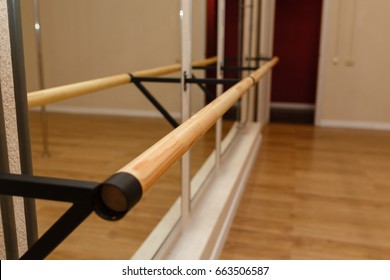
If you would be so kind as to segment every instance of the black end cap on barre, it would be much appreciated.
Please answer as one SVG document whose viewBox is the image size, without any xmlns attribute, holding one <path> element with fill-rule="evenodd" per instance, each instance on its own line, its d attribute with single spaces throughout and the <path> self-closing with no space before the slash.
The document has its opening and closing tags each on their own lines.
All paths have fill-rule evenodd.
<svg viewBox="0 0 390 280">
<path fill-rule="evenodd" d="M 141 184 L 136 177 L 128 173 L 122 172 L 113 175 L 100 185 L 95 200 L 95 212 L 103 218 L 112 221 L 121 219 L 126 213 L 138 203 L 141 198 L 143 193 Z"/>
</svg>

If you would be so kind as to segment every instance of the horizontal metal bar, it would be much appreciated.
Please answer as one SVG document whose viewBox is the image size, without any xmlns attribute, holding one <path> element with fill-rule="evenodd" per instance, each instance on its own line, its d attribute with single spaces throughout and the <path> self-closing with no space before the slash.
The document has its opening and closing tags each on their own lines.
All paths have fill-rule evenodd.
<svg viewBox="0 0 390 280">
<path fill-rule="evenodd" d="M 132 78 L 133 84 L 135 80 L 141 82 L 151 82 L 168 83 L 181 83 L 181 79 L 179 78 L 170 78 L 152 77 L 138 77 L 132 76 Z"/>
<path fill-rule="evenodd" d="M 73 180 L 54 178 L 42 177 L 27 175 L 5 174 L 0 174 L 0 194 L 4 195 L 25 197 L 70 202 L 75 202 L 82 196 L 91 194 L 98 189 L 99 183 L 86 181 Z"/>
<path fill-rule="evenodd" d="M 209 65 L 211 66 L 197 66 L 191 68 L 194 70 L 215 70 L 218 68 L 214 65 Z"/>
<path fill-rule="evenodd" d="M 257 61 L 261 60 L 268 61 L 272 60 L 272 57 L 263 57 L 259 56 L 261 57 L 245 57 L 245 60 L 249 61 L 252 60 L 257 60 Z M 225 57 L 225 61 L 234 61 L 241 60 L 244 58 L 242 57 Z"/>
<path fill-rule="evenodd" d="M 257 67 L 248 67 L 230 66 L 224 66 L 220 68 L 222 69 L 220 70 L 227 71 L 252 71 L 257 70 Z M 193 67 L 193 69 L 202 70 L 216 70 L 216 67 L 214 66 L 200 66 L 198 67 Z"/>
<path fill-rule="evenodd" d="M 186 78 L 186 83 L 199 84 L 199 83 L 206 84 L 232 84 L 236 83 L 240 81 L 239 79 L 221 79 L 205 78 L 201 79 L 197 78 L 188 78 L 187 80 Z M 182 79 L 178 78 L 168 78 L 148 77 L 134 77 L 137 81 L 142 82 L 151 82 L 172 83 L 180 83 Z"/>
<path fill-rule="evenodd" d="M 221 68 L 223 69 L 221 70 L 228 71 L 253 71 L 259 69 L 256 67 L 247 67 L 231 66 L 225 66 Z"/>
<path fill-rule="evenodd" d="M 207 84 L 234 84 L 239 82 L 241 80 L 239 79 L 222 79 L 204 78 L 200 78 L 202 79 L 197 78 L 197 79 L 190 78 L 185 80 L 188 83 L 192 83 L 196 84 L 200 83 Z"/>
</svg>

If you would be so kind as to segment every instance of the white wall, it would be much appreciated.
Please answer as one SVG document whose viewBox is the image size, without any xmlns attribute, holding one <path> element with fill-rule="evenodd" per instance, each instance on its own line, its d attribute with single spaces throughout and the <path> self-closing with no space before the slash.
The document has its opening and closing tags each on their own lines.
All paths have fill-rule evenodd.
<svg viewBox="0 0 390 280">
<path fill-rule="evenodd" d="M 180 24 L 179 17 L 180 1 L 165 0 L 161 1 L 149 0 L 118 0 L 114 1 L 102 0 L 40 0 L 45 87 L 50 87 L 117 74 L 124 73 L 177 63 L 180 61 Z M 51 109 L 66 109 L 85 112 L 134 113 L 158 114 L 157 112 L 133 85 L 126 85 L 117 88 L 50 105 Z M 32 0 L 30 1 L 21 1 L 23 5 L 25 43 L 28 85 L 29 92 L 38 89 L 38 85 L 36 50 L 34 40 Z M 205 47 L 205 1 L 193 1 L 194 10 L 193 59 L 204 59 Z M 171 112 L 180 112 L 180 94 L 178 85 L 147 84 L 147 86 L 161 103 Z M 193 103 L 195 111 L 203 105 L 203 95 L 195 89 Z"/>
<path fill-rule="evenodd" d="M 335 126 L 357 128 L 367 128 L 390 129 L 390 80 L 389 76 L 390 66 L 390 38 L 389 34 L 390 20 L 389 14 L 390 8 L 390 0 L 324 0 L 324 10 L 320 66 L 316 120 L 317 124 L 325 126 Z"/>
</svg>

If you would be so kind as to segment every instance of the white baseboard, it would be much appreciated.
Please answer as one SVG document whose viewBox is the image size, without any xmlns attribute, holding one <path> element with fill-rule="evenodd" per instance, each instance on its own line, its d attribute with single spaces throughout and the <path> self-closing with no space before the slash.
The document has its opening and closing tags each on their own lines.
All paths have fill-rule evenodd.
<svg viewBox="0 0 390 280">
<path fill-rule="evenodd" d="M 67 106 L 54 106 L 49 105 L 45 108 L 49 112 L 57 113 L 74 114 L 99 115 L 115 116 L 136 117 L 143 117 L 158 118 L 162 117 L 161 113 L 156 110 L 150 111 L 152 110 L 144 110 L 124 109 L 102 108 L 81 107 Z M 170 112 L 173 117 L 179 119 L 181 114 L 178 112 Z M 40 110 L 39 107 L 31 110 L 36 111 Z"/>
<path fill-rule="evenodd" d="M 353 121 L 333 120 L 321 120 L 319 121 L 318 121 L 317 125 L 323 127 L 345 128 L 354 129 L 360 129 L 379 130 L 390 130 L 390 123 L 376 122 Z"/>
</svg>

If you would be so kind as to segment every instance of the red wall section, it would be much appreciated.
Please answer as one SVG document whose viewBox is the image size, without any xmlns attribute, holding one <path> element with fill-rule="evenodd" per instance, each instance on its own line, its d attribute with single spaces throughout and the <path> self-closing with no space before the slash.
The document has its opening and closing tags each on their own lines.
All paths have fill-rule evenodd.
<svg viewBox="0 0 390 280">
<path fill-rule="evenodd" d="M 280 57 L 280 61 L 277 67 L 273 71 L 271 101 L 276 102 L 307 103 L 311 105 L 315 103 L 319 49 L 321 20 L 322 0 L 276 0 L 276 7 L 275 28 L 274 39 L 274 54 Z"/>
<path fill-rule="evenodd" d="M 227 59 L 226 66 L 237 66 L 238 47 L 239 9 L 239 0 L 226 0 L 225 23 L 225 58 Z M 207 31 L 206 54 L 207 57 L 215 56 L 217 53 L 217 15 L 218 9 L 217 0 L 207 0 Z M 224 74 L 226 78 L 237 78 L 239 77 L 237 72 L 227 71 Z M 216 72 L 208 69 L 206 76 L 210 78 L 215 78 Z M 211 92 L 215 94 L 215 85 L 209 85 L 208 88 Z M 207 100 L 209 103 L 211 100 Z"/>
</svg>

